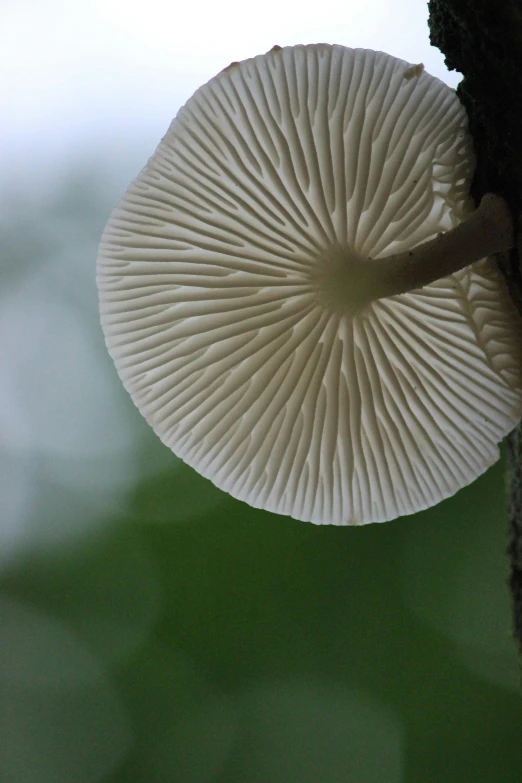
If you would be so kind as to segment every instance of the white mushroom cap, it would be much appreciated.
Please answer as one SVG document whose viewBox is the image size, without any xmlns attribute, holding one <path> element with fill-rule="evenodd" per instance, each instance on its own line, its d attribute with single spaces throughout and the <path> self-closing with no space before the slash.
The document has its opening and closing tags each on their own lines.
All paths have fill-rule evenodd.
<svg viewBox="0 0 522 783">
<path fill-rule="evenodd" d="M 356 524 L 387 520 L 431 506 L 470 482 L 498 459 L 498 442 L 522 416 L 521 326 L 494 262 L 487 259 L 416 291 L 373 302 L 354 272 L 363 260 L 400 252 L 457 225 L 470 211 L 467 194 L 474 161 L 465 113 L 453 90 L 420 69 L 412 76 L 411 64 L 379 52 L 319 44 L 284 48 L 234 65 L 200 88 L 180 111 L 160 145 L 112 215 L 103 235 L 97 267 L 102 324 L 109 352 L 132 399 L 163 442 L 191 466 L 225 490 L 252 505 L 317 523 Z"/>
</svg>

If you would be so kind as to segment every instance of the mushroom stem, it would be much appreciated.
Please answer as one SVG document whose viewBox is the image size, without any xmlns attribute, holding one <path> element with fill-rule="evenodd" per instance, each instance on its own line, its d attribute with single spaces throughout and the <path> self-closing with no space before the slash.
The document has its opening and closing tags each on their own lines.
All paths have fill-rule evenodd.
<svg viewBox="0 0 522 783">
<path fill-rule="evenodd" d="M 374 279 L 379 281 L 376 299 L 388 297 L 417 289 L 453 273 L 476 261 L 499 252 L 509 250 L 514 244 L 514 230 L 511 212 L 506 201 L 498 195 L 488 193 L 483 197 L 477 210 L 466 220 L 451 230 L 415 247 L 408 251 L 372 260 L 372 265 L 377 267 Z"/>
</svg>

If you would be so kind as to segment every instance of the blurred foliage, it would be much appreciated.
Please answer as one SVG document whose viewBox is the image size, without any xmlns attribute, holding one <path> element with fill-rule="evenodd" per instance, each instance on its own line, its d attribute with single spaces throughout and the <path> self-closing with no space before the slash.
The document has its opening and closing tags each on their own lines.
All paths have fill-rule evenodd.
<svg viewBox="0 0 522 783">
<path fill-rule="evenodd" d="M 0 783 L 324 783 L 512 783 L 519 778 L 522 709 L 506 584 L 504 466 L 503 460 L 474 484 L 432 510 L 387 524 L 348 529 L 317 527 L 254 509 L 225 495 L 170 454 L 149 431 L 123 392 L 105 351 L 97 319 L 94 267 L 97 239 L 117 194 L 114 186 L 135 174 L 135 163 L 112 172 L 105 164 L 72 167 L 68 179 L 30 194 L 16 193 L 2 212 L 4 287 L 0 295 L 0 435 L 0 488 L 2 492 L 0 579 Z"/>
</svg>

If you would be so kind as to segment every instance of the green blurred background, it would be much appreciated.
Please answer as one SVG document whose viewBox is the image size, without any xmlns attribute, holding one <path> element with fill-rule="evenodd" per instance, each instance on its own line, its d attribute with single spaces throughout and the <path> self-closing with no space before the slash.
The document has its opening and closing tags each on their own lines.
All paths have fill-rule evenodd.
<svg viewBox="0 0 522 783">
<path fill-rule="evenodd" d="M 0 195 L 1 272 L 0 309 L 0 783 L 514 783 L 520 779 L 521 698 L 515 646 L 512 640 L 507 571 L 504 459 L 459 495 L 422 514 L 360 529 L 321 528 L 253 509 L 225 495 L 180 462 L 156 439 L 127 398 L 106 352 L 98 322 L 94 269 L 98 239 L 113 206 L 154 147 L 180 102 L 162 88 L 153 120 L 140 114 L 153 71 L 133 66 L 126 91 L 139 70 L 143 92 L 124 102 L 112 72 L 86 59 L 81 71 L 112 83 L 122 102 L 109 108 L 124 119 L 117 129 L 75 75 L 76 105 L 56 97 L 51 119 L 33 127 L 20 108 L 32 95 L 12 87 L 12 121 Z M 308 33 L 306 40 L 328 40 L 401 52 L 378 37 L 389 22 L 381 12 L 372 37 L 353 37 L 346 9 L 346 29 Z M 73 141 L 81 100 L 86 117 L 96 116 L 87 142 Z M 188 80 L 164 71 L 164 84 L 174 78 L 174 94 L 189 97 Z M 64 64 L 88 34 L 75 27 Z M 238 54 L 230 42 L 214 56 L 224 65 Z M 43 107 L 36 62 L 27 77 Z M 276 30 L 266 46 L 295 42 Z M 43 7 L 28 3 L 27 21 L 37 38 L 33 12 Z M 416 62 L 431 55 L 411 50 L 401 54 Z M 18 62 L 11 78 L 24 82 Z M 219 69 L 207 56 L 208 76 Z M 12 52 L 23 39 L 9 39 Z M 54 13 L 67 8 L 53 1 Z"/>
</svg>

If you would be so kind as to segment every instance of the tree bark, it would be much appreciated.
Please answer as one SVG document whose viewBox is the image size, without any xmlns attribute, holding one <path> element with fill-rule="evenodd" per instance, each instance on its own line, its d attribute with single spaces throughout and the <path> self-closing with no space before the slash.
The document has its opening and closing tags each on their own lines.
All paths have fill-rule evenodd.
<svg viewBox="0 0 522 783">
<path fill-rule="evenodd" d="M 506 198 L 515 218 L 515 230 L 519 235 L 515 250 L 497 255 L 497 261 L 506 278 L 511 295 L 522 315 L 522 278 L 520 272 L 520 260 L 522 256 L 522 77 L 522 0 L 429 0 L 430 41 L 444 53 L 447 68 L 461 72 L 464 77 L 456 92 L 467 111 L 477 159 L 477 166 L 470 192 L 478 205 L 484 192 L 494 192 Z M 509 582 L 513 599 L 514 633 L 522 655 L 522 424 L 507 437 L 507 450 L 509 465 L 509 545 L 510 571 Z"/>
</svg>

